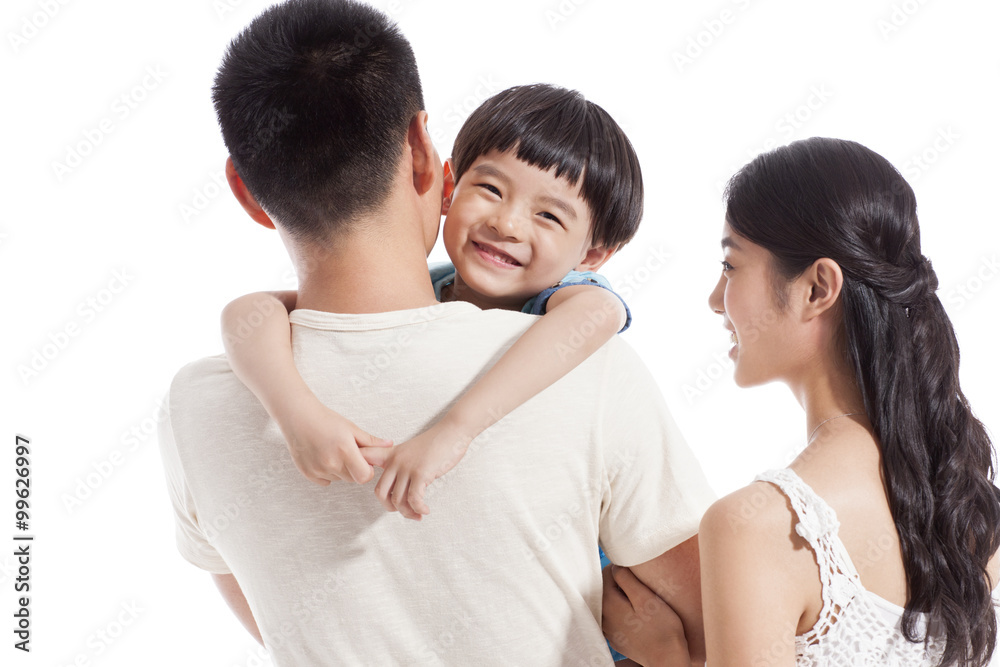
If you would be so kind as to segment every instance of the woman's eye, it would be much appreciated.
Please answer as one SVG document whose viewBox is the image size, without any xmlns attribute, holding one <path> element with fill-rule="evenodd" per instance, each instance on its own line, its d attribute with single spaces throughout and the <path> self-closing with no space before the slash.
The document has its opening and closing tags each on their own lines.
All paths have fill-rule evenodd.
<svg viewBox="0 0 1000 667">
<path fill-rule="evenodd" d="M 727 261 L 723 260 L 721 263 L 723 267 L 723 272 L 727 272 L 732 270 L 733 269 L 732 265 L 727 262 Z"/>
<path fill-rule="evenodd" d="M 493 194 L 499 197 L 500 193 L 499 189 L 492 185 L 487 183 L 480 183 L 476 186 L 484 189 Z"/>
<path fill-rule="evenodd" d="M 552 214 L 547 212 L 543 212 L 539 214 L 539 215 L 558 224 L 560 226 L 564 226 L 559 218 Z"/>
</svg>

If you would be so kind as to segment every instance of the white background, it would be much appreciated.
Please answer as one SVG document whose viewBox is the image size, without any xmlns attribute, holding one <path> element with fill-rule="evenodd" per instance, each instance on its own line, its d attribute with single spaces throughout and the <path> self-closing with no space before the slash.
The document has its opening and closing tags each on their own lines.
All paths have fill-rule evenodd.
<svg viewBox="0 0 1000 667">
<path fill-rule="evenodd" d="M 226 302 L 247 291 L 295 287 L 288 260 L 276 235 L 252 223 L 218 184 L 225 156 L 208 93 L 216 67 L 228 41 L 268 3 L 248 0 L 178 0 L 174 2 L 5 0 L 2 12 L 3 135 L 0 271 L 3 281 L 3 339 L 0 480 L 0 542 L 0 586 L 0 663 L 40 665 L 266 665 L 203 573 L 183 561 L 174 548 L 172 522 L 154 434 L 159 401 L 176 369 L 192 359 L 222 351 L 217 316 Z M 635 321 L 626 338 L 646 360 L 720 495 L 747 483 L 757 471 L 787 463 L 805 438 L 802 413 L 783 385 L 738 391 L 729 379 L 727 334 L 705 303 L 720 271 L 721 185 L 742 163 L 769 146 L 814 135 L 854 138 L 884 155 L 902 170 L 917 192 L 925 252 L 933 261 L 961 344 L 963 388 L 987 427 L 1000 428 L 995 361 L 1000 237 L 995 206 L 998 176 L 997 78 L 1000 53 L 995 34 L 1000 5 L 985 1 L 856 0 L 826 3 L 773 0 L 656 3 L 627 0 L 474 2 L 399 0 L 390 9 L 416 50 L 437 147 L 446 156 L 462 119 L 485 97 L 509 85 L 542 81 L 575 88 L 606 108 L 627 131 L 641 158 L 647 193 L 645 217 L 639 237 L 605 267 L 613 283 L 630 278 L 643 284 L 631 301 Z M 13 651 L 13 449 L 15 433 L 32 439 L 32 654 Z M 646 270 L 663 253 L 671 256 L 665 266 Z"/>
</svg>

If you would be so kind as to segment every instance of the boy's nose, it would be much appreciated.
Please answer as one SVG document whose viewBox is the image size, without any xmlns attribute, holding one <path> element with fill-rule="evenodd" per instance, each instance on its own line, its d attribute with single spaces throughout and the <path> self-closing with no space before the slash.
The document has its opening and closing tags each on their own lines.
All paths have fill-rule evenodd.
<svg viewBox="0 0 1000 667">
<path fill-rule="evenodd" d="M 489 224 L 490 228 L 502 238 L 513 240 L 520 240 L 522 233 L 522 227 L 520 218 L 514 214 L 507 213 L 495 216 L 490 220 Z"/>
</svg>

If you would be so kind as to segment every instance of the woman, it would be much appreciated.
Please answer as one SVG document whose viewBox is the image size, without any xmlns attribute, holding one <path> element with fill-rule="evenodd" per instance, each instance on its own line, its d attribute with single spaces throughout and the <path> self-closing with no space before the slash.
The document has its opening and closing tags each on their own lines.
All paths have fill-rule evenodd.
<svg viewBox="0 0 1000 667">
<path fill-rule="evenodd" d="M 938 282 L 930 263 L 921 253 L 914 194 L 898 172 L 882 157 L 854 142 L 813 137 L 759 156 L 733 177 L 726 191 L 723 274 L 709 301 L 732 334 L 735 383 L 744 388 L 776 380 L 787 384 L 807 413 L 806 447 L 787 470 L 772 471 L 713 505 L 702 520 L 700 536 L 704 612 L 709 665 L 986 665 L 995 648 L 997 624 L 991 593 L 998 579 L 997 549 L 1000 545 L 1000 490 L 993 484 L 992 443 L 961 392 L 958 376 L 959 351 L 952 326 L 935 292 Z M 677 621 L 627 569 L 617 569 L 605 595 L 606 631 L 614 646 L 642 664 L 687 664 L 682 642 L 659 644 L 676 633 Z"/>
</svg>

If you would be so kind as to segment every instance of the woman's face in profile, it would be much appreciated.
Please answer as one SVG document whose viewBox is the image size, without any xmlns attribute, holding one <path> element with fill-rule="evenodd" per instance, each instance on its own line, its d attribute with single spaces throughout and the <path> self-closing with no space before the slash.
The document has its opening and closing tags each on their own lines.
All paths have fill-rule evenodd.
<svg viewBox="0 0 1000 667">
<path fill-rule="evenodd" d="M 748 387 L 786 378 L 792 370 L 791 361 L 799 356 L 801 342 L 796 341 L 792 308 L 781 306 L 776 288 L 785 282 L 776 276 L 771 253 L 762 247 L 737 234 L 726 221 L 723 228 L 721 244 L 723 252 L 722 274 L 709 299 L 709 304 L 713 311 L 723 316 L 723 326 L 730 331 L 732 346 L 728 354 L 734 363 L 734 380 L 738 386 Z"/>
</svg>

